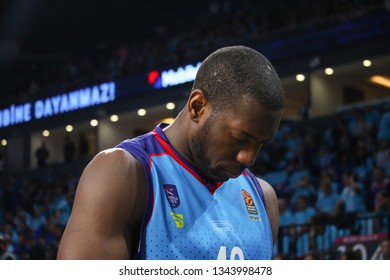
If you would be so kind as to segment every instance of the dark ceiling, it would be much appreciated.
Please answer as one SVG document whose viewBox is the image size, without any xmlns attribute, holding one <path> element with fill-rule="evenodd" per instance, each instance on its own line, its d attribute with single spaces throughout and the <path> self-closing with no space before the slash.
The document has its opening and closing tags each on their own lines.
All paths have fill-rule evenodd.
<svg viewBox="0 0 390 280">
<path fill-rule="evenodd" d="M 103 42 L 128 42 L 134 40 L 141 40 L 155 36 L 160 26 L 170 29 L 184 27 L 189 16 L 196 18 L 208 12 L 208 1 L 181 1 L 101 0 L 3 0 L 0 3 L 0 40 L 10 40 L 18 42 L 21 54 L 35 54 L 82 53 L 86 49 Z"/>
</svg>

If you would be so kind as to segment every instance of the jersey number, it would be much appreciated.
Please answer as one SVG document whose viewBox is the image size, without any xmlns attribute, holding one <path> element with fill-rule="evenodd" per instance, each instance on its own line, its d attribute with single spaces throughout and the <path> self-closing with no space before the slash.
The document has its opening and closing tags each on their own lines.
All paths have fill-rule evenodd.
<svg viewBox="0 0 390 280">
<path fill-rule="evenodd" d="M 218 260 L 244 260 L 244 254 L 241 248 L 239 247 L 233 247 L 230 254 L 230 258 L 228 259 L 227 258 L 227 250 L 226 246 L 221 246 L 219 250 L 218 256 L 217 259 Z"/>
</svg>

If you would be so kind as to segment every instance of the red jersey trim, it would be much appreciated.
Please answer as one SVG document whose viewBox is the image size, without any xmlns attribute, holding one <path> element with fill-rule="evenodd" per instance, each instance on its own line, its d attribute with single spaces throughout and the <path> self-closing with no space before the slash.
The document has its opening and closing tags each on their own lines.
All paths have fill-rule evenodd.
<svg viewBox="0 0 390 280">
<path fill-rule="evenodd" d="M 191 174 L 201 183 L 206 187 L 210 185 L 191 167 L 186 164 L 176 153 L 164 139 L 162 139 L 160 135 L 155 131 L 151 131 L 156 138 L 159 143 L 170 156 L 185 169 Z M 222 182 L 216 182 L 215 184 L 209 187 L 208 188 L 211 194 L 215 194 L 213 193 L 224 183 Z"/>
</svg>

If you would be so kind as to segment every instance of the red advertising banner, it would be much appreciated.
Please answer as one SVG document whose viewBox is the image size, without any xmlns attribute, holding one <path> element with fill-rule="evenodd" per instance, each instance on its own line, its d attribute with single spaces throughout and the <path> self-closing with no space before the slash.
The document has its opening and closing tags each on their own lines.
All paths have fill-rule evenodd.
<svg viewBox="0 0 390 280">
<path fill-rule="evenodd" d="M 380 244 L 382 240 L 383 240 L 387 237 L 387 233 L 377 233 L 379 234 L 359 235 L 355 235 L 340 237 L 336 238 L 335 243 L 335 250 L 340 256 L 345 253 L 349 251 L 357 251 L 360 255 L 361 259 L 365 260 L 374 259 L 379 249 Z"/>
</svg>

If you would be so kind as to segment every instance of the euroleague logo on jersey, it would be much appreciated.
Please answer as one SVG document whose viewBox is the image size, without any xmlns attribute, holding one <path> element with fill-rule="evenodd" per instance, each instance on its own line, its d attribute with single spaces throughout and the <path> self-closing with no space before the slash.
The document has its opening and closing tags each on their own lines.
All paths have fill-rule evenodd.
<svg viewBox="0 0 390 280">
<path fill-rule="evenodd" d="M 254 202 L 250 194 L 250 193 L 243 189 L 242 188 L 242 193 L 247 210 L 250 215 L 258 215 L 258 212 Z M 255 220 L 259 220 L 259 217 L 249 216 L 250 219 Z"/>
<path fill-rule="evenodd" d="M 180 204 L 180 200 L 176 186 L 172 184 L 165 184 L 163 185 L 167 199 L 172 208 L 177 208 Z"/>
</svg>

